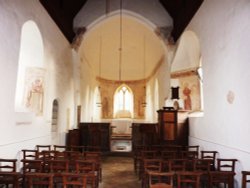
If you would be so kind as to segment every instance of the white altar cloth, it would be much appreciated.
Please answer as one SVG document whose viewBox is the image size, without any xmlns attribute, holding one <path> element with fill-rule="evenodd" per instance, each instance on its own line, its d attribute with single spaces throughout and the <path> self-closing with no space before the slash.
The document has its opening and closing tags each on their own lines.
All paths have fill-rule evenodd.
<svg viewBox="0 0 250 188">
<path fill-rule="evenodd" d="M 112 134 L 114 135 L 116 134 L 123 135 L 121 134 L 127 135 L 131 135 L 132 133 L 132 121 L 133 123 L 132 119 L 126 118 L 121 118 L 119 119 L 112 119 L 111 124 L 111 126 L 113 126 Z"/>
</svg>

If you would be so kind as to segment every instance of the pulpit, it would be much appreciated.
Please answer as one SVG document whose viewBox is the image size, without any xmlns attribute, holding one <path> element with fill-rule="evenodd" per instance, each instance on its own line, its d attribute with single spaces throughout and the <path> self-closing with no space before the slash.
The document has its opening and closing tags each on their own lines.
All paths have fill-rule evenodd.
<svg viewBox="0 0 250 188">
<path fill-rule="evenodd" d="M 162 109 L 157 111 L 158 113 L 158 118 L 157 133 L 160 140 L 160 143 L 169 144 L 174 144 L 178 145 L 187 146 L 188 144 L 188 136 L 189 132 L 188 123 L 188 112 L 186 111 L 168 110 Z"/>
</svg>

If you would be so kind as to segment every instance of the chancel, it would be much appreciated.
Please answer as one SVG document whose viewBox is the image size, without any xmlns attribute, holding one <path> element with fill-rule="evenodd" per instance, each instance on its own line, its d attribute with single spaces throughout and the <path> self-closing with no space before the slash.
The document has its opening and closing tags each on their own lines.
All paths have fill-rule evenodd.
<svg viewBox="0 0 250 188">
<path fill-rule="evenodd" d="M 62 187 L 71 184 L 98 188 L 120 187 L 139 188 L 152 188 L 156 182 L 155 176 L 162 176 L 162 180 L 171 180 L 157 183 L 166 187 L 190 187 L 185 184 L 186 176 L 192 176 L 194 187 L 213 187 L 226 186 L 231 188 L 247 187 L 247 177 L 250 173 L 249 120 L 250 41 L 250 5 L 248 0 L 95 0 L 18 0 L 0 0 L 0 81 L 1 85 L 0 100 L 0 187 L 31 187 L 35 184 L 44 183 L 48 186 Z M 183 161 L 181 173 L 178 168 L 179 161 Z M 61 170 L 55 168 L 55 162 L 60 163 Z"/>
</svg>

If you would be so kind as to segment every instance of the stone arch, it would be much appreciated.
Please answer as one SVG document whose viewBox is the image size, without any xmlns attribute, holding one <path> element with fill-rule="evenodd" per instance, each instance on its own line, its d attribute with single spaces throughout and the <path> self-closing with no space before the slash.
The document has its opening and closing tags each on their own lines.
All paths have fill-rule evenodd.
<svg viewBox="0 0 250 188">
<path fill-rule="evenodd" d="M 203 110 L 203 101 L 202 92 L 203 90 L 202 75 L 201 52 L 199 40 L 198 36 L 191 30 L 188 30 L 183 33 L 181 37 L 177 44 L 177 48 L 175 52 L 171 67 L 171 87 L 179 88 L 179 92 L 180 100 L 178 100 L 179 106 L 182 109 L 190 111 L 199 111 Z"/>
</svg>

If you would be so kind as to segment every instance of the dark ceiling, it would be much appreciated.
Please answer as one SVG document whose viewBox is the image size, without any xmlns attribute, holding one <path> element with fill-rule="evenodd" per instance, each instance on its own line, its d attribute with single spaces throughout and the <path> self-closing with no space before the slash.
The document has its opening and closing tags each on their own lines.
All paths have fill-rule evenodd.
<svg viewBox="0 0 250 188">
<path fill-rule="evenodd" d="M 81 9 L 85 4 L 88 1 L 86 0 L 40 0 L 41 4 L 42 4 L 63 33 L 70 43 L 74 40 L 76 34 L 73 29 L 73 20 L 76 15 Z M 171 35 L 176 42 L 192 18 L 199 8 L 203 1 L 204 0 L 159 0 L 163 6 L 168 12 L 173 19 L 173 24 L 174 26 Z"/>
</svg>

